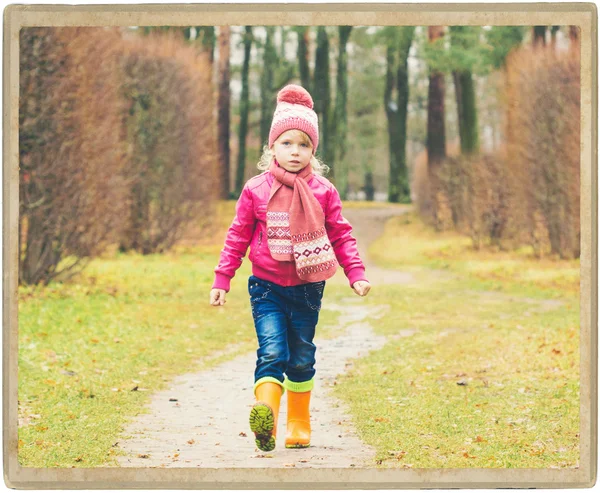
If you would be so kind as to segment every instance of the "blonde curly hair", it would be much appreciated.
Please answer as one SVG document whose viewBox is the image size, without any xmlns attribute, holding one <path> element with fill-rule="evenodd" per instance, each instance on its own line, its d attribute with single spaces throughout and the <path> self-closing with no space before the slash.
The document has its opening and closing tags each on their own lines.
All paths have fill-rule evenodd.
<svg viewBox="0 0 600 493">
<path fill-rule="evenodd" d="M 275 155 L 272 149 L 265 145 L 263 148 L 263 152 L 256 167 L 263 172 L 270 168 L 271 164 L 275 158 Z M 318 158 L 314 155 L 312 155 L 310 161 L 311 166 L 314 173 L 323 176 L 329 172 L 330 168 Z M 303 131 L 294 129 L 289 131 L 294 133 L 301 138 L 301 142 L 312 148 L 313 144 L 308 135 Z M 275 142 L 276 142 L 282 137 L 280 136 Z"/>
</svg>

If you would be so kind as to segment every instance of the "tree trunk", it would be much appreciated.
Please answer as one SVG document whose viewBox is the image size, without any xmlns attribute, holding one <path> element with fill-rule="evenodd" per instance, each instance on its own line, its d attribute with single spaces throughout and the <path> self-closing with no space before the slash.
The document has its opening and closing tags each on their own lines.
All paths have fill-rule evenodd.
<svg viewBox="0 0 600 493">
<path fill-rule="evenodd" d="M 266 38 L 264 50 L 263 67 L 263 71 L 261 79 L 261 109 L 260 132 L 260 154 L 262 154 L 262 147 L 268 144 L 268 136 L 275 105 L 274 75 L 278 61 L 276 49 L 274 44 L 275 26 L 266 26 Z"/>
<path fill-rule="evenodd" d="M 219 43 L 218 91 L 218 147 L 220 166 L 221 198 L 226 199 L 229 197 L 230 189 L 230 104 L 231 97 L 230 90 L 230 26 L 219 26 Z"/>
<path fill-rule="evenodd" d="M 240 195 L 243 187 L 245 174 L 246 148 L 246 141 L 248 124 L 249 102 L 249 70 L 251 49 L 253 38 L 251 26 L 246 26 L 243 39 L 244 49 L 244 58 L 241 76 L 242 86 L 242 90 L 240 104 L 239 146 L 235 184 L 236 196 Z"/>
<path fill-rule="evenodd" d="M 551 43 L 552 51 L 555 52 L 556 50 L 556 33 L 559 31 L 560 27 L 561 26 L 551 26 L 550 30 L 551 34 Z"/>
<path fill-rule="evenodd" d="M 298 26 L 296 30 L 298 38 L 298 48 L 297 53 L 299 64 L 299 68 L 301 84 L 307 91 L 311 92 L 310 83 L 309 50 L 309 26 Z"/>
<path fill-rule="evenodd" d="M 281 60 L 285 59 L 285 47 L 287 36 L 287 31 L 285 27 L 284 26 L 280 26 L 279 33 L 280 31 L 280 43 L 279 50 L 280 48 L 279 57 Z"/>
<path fill-rule="evenodd" d="M 414 27 L 409 27 L 402 27 L 400 31 L 399 50 L 399 61 L 397 69 L 397 115 L 398 119 L 397 128 L 398 132 L 394 138 L 395 146 L 397 168 L 394 174 L 390 175 L 389 201 L 398 202 L 410 203 L 410 190 L 408 172 L 406 160 L 407 118 L 409 91 L 408 68 L 408 57 L 414 32 Z"/>
<path fill-rule="evenodd" d="M 398 109 L 393 99 L 393 91 L 396 84 L 396 79 L 398 72 L 396 59 L 398 48 L 395 37 L 388 41 L 386 53 L 386 82 L 384 92 L 384 104 L 388 125 L 388 139 L 389 157 L 390 161 L 389 166 L 389 180 L 388 201 L 394 201 L 393 196 L 395 193 L 395 186 L 392 184 L 393 178 L 397 173 L 398 167 L 398 156 L 396 151 L 395 140 L 398 133 Z"/>
<path fill-rule="evenodd" d="M 545 35 L 546 37 L 546 26 L 533 26 L 533 30 L 532 43 L 534 47 L 545 46 L 546 42 Z"/>
<path fill-rule="evenodd" d="M 314 109 L 318 116 L 321 135 L 319 147 L 319 152 L 327 165 L 331 164 L 330 155 L 332 147 L 330 140 L 329 125 L 330 90 L 329 71 L 329 41 L 325 26 L 319 26 L 317 30 L 317 45 L 315 57 L 315 64 L 313 88 Z"/>
<path fill-rule="evenodd" d="M 461 154 L 470 154 L 478 152 L 479 148 L 478 127 L 478 123 L 475 86 L 472 75 L 470 71 L 460 72 L 454 71 L 452 75 L 455 87 L 455 91 L 457 107 Z"/>
<path fill-rule="evenodd" d="M 375 194 L 375 188 L 373 178 L 373 172 L 369 170 L 365 172 L 365 182 L 364 189 L 366 201 L 373 201 Z"/>
<path fill-rule="evenodd" d="M 347 71 L 347 55 L 346 46 L 352 30 L 352 26 L 338 26 L 339 38 L 339 44 L 338 65 L 336 87 L 336 96 L 334 118 L 332 123 L 331 134 L 333 138 L 334 149 L 332 163 L 329 165 L 336 170 L 335 176 L 337 181 L 338 190 L 342 199 L 345 199 L 347 195 L 347 172 L 343 163 L 345 156 L 345 148 L 347 132 L 347 92 L 348 88 Z"/>
<path fill-rule="evenodd" d="M 429 76 L 427 119 L 427 144 L 429 194 L 424 205 L 425 211 L 432 219 L 434 224 L 438 230 L 445 229 L 447 221 L 447 201 L 439 180 L 439 170 L 441 165 L 446 157 L 445 126 L 445 107 L 444 103 L 445 85 L 444 75 L 440 72 L 431 72 Z M 429 26 L 428 31 L 429 42 L 433 42 L 437 39 L 444 36 L 444 26 Z"/>
<path fill-rule="evenodd" d="M 478 128 L 478 124 L 476 100 L 476 92 L 472 74 L 470 70 L 463 70 L 461 71 L 453 71 L 453 77 L 455 88 L 458 115 L 458 119 L 461 151 L 462 154 L 470 154 L 478 152 L 479 148 Z M 464 45 L 464 41 L 459 38 L 460 34 L 469 29 L 469 26 L 451 26 L 450 29 L 452 44 L 462 48 L 469 48 Z M 452 34 L 459 35 L 452 39 Z"/>
</svg>

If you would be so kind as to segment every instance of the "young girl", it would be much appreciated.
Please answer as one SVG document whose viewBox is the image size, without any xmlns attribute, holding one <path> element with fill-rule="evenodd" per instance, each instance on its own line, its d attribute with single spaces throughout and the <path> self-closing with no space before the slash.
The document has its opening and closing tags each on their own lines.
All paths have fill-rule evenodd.
<svg viewBox="0 0 600 493">
<path fill-rule="evenodd" d="M 288 392 L 287 430 L 285 444 L 287 448 L 309 447 L 311 434 L 309 406 L 315 371 L 315 346 L 313 342 L 326 280 L 334 275 L 339 261 L 356 295 L 365 296 L 370 289 L 350 225 L 342 215 L 342 205 L 337 189 L 320 174 L 328 169 L 314 156 L 319 142 L 317 117 L 310 94 L 299 85 L 288 85 L 279 92 L 268 143 L 258 167 L 265 172 L 246 182 L 236 206 L 236 215 L 228 231 L 210 295 L 210 303 L 217 306 L 225 304 L 225 296 L 249 246 L 252 271 L 248 284 L 254 322 L 259 345 L 254 380 L 255 403 L 250 414 L 250 426 L 260 450 L 269 451 L 274 450 L 280 400 L 285 388 Z"/>
</svg>

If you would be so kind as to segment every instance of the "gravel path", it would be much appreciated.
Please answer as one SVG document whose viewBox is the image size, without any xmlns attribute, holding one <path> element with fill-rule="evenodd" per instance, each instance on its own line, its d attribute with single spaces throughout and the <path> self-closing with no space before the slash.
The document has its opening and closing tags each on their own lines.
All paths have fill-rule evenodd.
<svg viewBox="0 0 600 493">
<path fill-rule="evenodd" d="M 127 454 L 118 458 L 121 467 L 256 467 L 260 468 L 311 467 L 339 468 L 368 467 L 374 451 L 357 439 L 344 405 L 331 394 L 330 390 L 335 384 L 336 376 L 348 370 L 352 360 L 382 347 L 386 342 L 385 338 L 374 333 L 371 323 L 384 314 L 386 306 L 375 307 L 366 305 L 362 299 L 354 295 L 343 300 L 343 306 L 325 306 L 322 308 L 343 311 L 338 323 L 347 330 L 344 335 L 334 339 L 320 341 L 316 339 L 317 346 L 315 387 L 312 394 L 311 408 L 312 440 L 308 449 L 284 449 L 287 395 L 282 396 L 276 449 L 268 454 L 255 448 L 254 435 L 249 431 L 248 414 L 254 401 L 252 377 L 256 359 L 255 352 L 243 355 L 206 371 L 182 375 L 176 378 L 169 389 L 158 393 L 152 397 L 147 414 L 141 414 L 126 428 L 117 446 Z M 388 270 L 384 273 L 370 265 L 366 252 L 368 245 L 382 233 L 385 220 L 408 210 L 403 208 L 346 210 L 345 214 L 353 225 L 363 259 L 367 265 L 369 278 L 373 285 L 385 282 L 406 283 L 412 280 L 410 274 Z M 347 282 L 342 272 L 338 272 L 332 281 L 336 283 Z"/>
</svg>

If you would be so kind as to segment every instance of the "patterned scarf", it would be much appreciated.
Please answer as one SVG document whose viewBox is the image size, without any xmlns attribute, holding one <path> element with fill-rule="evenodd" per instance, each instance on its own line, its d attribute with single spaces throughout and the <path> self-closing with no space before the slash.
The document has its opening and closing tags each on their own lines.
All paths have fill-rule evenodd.
<svg viewBox="0 0 600 493">
<path fill-rule="evenodd" d="M 312 174 L 312 168 L 310 164 L 298 173 L 287 172 L 275 161 L 268 170 L 274 177 L 267 206 L 267 231 L 268 245 L 272 258 L 281 261 L 295 261 L 298 277 L 311 283 L 328 279 L 335 274 L 338 264 L 331 244 L 326 234 L 324 213 L 320 204 L 309 187 L 308 182 Z"/>
</svg>

